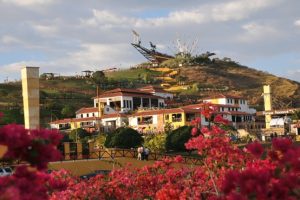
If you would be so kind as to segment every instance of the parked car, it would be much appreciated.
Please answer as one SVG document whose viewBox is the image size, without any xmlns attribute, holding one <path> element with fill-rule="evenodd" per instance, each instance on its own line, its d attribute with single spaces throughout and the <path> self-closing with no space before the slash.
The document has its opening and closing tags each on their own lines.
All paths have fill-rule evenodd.
<svg viewBox="0 0 300 200">
<path fill-rule="evenodd" d="M 8 176 L 12 174 L 13 172 L 13 170 L 9 167 L 0 167 L 0 177 L 4 176 Z"/>
<path fill-rule="evenodd" d="M 80 176 L 81 179 L 88 179 L 92 177 L 96 177 L 95 176 L 100 174 L 105 175 L 109 174 L 111 171 L 112 170 L 95 170 L 95 172 L 94 173 L 90 173 L 85 175 Z"/>
</svg>

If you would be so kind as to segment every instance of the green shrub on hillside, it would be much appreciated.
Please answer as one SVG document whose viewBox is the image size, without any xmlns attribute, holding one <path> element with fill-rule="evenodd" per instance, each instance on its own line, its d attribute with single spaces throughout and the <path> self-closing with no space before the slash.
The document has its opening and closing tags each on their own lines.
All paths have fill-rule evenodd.
<svg viewBox="0 0 300 200">
<path fill-rule="evenodd" d="M 99 134 L 94 140 L 94 145 L 96 148 L 100 148 L 104 146 L 106 140 L 106 136 L 102 134 Z"/>
<path fill-rule="evenodd" d="M 131 128 L 123 127 L 117 129 L 113 132 L 108 134 L 104 143 L 105 147 L 111 148 L 115 147 L 120 148 L 126 148 L 126 149 L 138 147 L 138 146 L 142 145 L 143 141 L 141 134 L 140 134 L 135 130 Z"/>
<path fill-rule="evenodd" d="M 191 132 L 192 127 L 190 126 L 184 126 L 182 127 L 181 127 L 172 131 L 171 132 L 171 133 L 167 135 L 166 142 L 166 149 L 167 151 L 171 150 L 176 151 L 185 151 L 186 149 L 185 147 L 185 143 L 192 137 Z"/>
<path fill-rule="evenodd" d="M 145 137 L 145 139 L 144 146 L 149 148 L 151 152 L 165 152 L 166 140 L 166 134 L 157 134 L 153 135 L 149 135 Z"/>
<path fill-rule="evenodd" d="M 69 133 L 69 138 L 75 142 L 78 141 L 83 140 L 85 138 L 90 136 L 90 135 L 85 129 L 80 128 L 72 130 L 70 134 Z"/>
</svg>

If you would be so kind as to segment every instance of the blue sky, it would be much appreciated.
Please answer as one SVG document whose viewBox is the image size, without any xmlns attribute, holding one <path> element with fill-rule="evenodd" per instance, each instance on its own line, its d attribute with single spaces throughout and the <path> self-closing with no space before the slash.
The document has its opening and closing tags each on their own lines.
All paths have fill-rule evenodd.
<svg viewBox="0 0 300 200">
<path fill-rule="evenodd" d="M 147 47 L 150 41 L 156 44 L 162 52 L 172 54 L 178 50 L 175 43 L 178 38 L 182 41 L 189 43 L 198 40 L 194 53 L 200 53 L 208 51 L 216 52 L 219 58 L 229 57 L 241 64 L 300 82 L 300 0 L 185 0 L 154 0 L 150 1 L 132 0 L 88 0 L 84 1 L 78 0 L 0 0 L 0 82 L 3 82 L 6 77 L 10 80 L 20 79 L 20 70 L 24 65 L 39 66 L 42 72 L 55 72 L 68 75 L 77 74 L 86 69 L 97 70 L 113 66 L 119 68 L 130 67 L 146 60 L 130 45 L 132 41 L 132 29 L 136 30 L 141 36 L 142 42 Z"/>
</svg>

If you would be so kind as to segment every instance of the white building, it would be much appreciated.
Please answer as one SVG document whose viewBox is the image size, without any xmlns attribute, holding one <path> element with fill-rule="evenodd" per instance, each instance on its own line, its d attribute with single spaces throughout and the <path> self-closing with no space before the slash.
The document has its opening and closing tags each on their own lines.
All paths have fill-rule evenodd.
<svg viewBox="0 0 300 200">
<path fill-rule="evenodd" d="M 185 107 L 197 109 L 201 109 L 206 105 L 205 103 L 208 103 L 216 109 L 214 113 L 215 115 L 219 114 L 225 119 L 229 121 L 235 128 L 240 129 L 247 127 L 252 128 L 263 128 L 262 124 L 258 123 L 254 124 L 254 116 L 256 112 L 256 110 L 252 108 L 249 107 L 248 102 L 245 98 L 231 95 L 217 95 L 215 96 L 203 99 L 204 103 L 191 105 L 185 106 Z M 201 125 L 208 125 L 208 120 L 203 116 L 201 116 Z M 258 126 L 256 127 L 253 126 Z"/>
<path fill-rule="evenodd" d="M 148 85 L 150 86 L 141 87 L 143 88 L 139 88 L 137 89 L 143 91 L 148 92 L 156 96 L 159 96 L 166 99 L 173 99 L 173 94 L 162 89 L 164 88 L 158 86 Z"/>
<path fill-rule="evenodd" d="M 116 112 L 121 113 L 125 113 L 131 111 L 136 110 L 139 108 L 162 108 L 166 106 L 165 103 L 164 98 L 159 96 L 154 95 L 151 93 L 139 90 L 133 89 L 126 89 L 118 88 L 113 90 L 107 91 L 100 95 L 96 97 L 94 97 L 94 107 L 98 107 L 98 103 L 103 104 L 101 105 L 107 106 L 106 109 L 109 109 L 109 107 L 115 111 Z"/>
</svg>

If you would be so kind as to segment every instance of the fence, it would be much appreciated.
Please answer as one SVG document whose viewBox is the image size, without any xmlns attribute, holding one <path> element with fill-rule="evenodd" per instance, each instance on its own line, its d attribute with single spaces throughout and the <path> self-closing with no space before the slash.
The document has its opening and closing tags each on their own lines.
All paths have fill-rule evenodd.
<svg viewBox="0 0 300 200">
<path fill-rule="evenodd" d="M 94 149 L 93 147 L 93 143 L 88 143 L 88 148 L 83 146 L 87 144 L 78 143 L 74 143 L 76 144 L 76 153 L 74 150 L 70 151 L 70 143 L 65 143 L 64 145 L 63 160 L 73 160 L 94 159 L 111 159 L 113 160 L 117 158 L 132 158 L 136 159 L 138 154 L 136 149 L 128 149 L 112 148 L 110 149 L 106 148 Z M 148 158 L 148 160 L 161 160 L 165 158 L 173 158 L 177 156 L 178 155 L 164 153 L 150 152 Z M 182 156 L 183 160 L 183 163 L 186 164 L 198 165 L 202 164 L 201 158 L 197 157 L 189 156 Z"/>
</svg>

